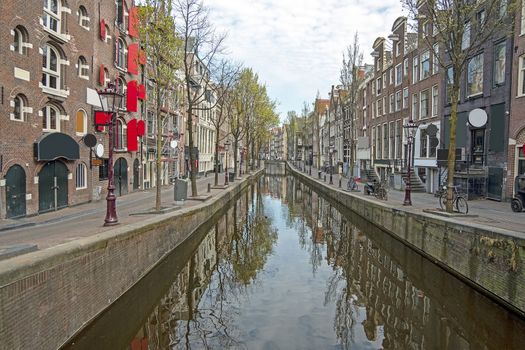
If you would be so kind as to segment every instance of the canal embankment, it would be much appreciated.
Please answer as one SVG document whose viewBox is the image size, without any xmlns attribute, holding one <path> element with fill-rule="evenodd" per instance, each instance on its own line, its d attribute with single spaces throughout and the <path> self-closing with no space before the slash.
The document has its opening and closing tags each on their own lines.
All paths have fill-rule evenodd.
<svg viewBox="0 0 525 350">
<path fill-rule="evenodd" d="M 234 183 L 226 189 L 201 204 L 161 215 L 145 216 L 142 221 L 123 226 L 118 226 L 108 231 L 0 262 L 0 333 L 2 337 L 1 349 L 56 349 L 81 330 L 143 277 L 170 252 L 191 236 L 194 231 L 225 206 L 265 171 L 261 170 Z"/>
<path fill-rule="evenodd" d="M 287 164 L 286 169 L 292 174 L 321 194 L 349 209 L 423 255 L 476 289 L 521 316 L 525 318 L 525 272 L 524 268 L 525 242 L 524 233 L 501 228 L 464 222 L 459 218 L 449 218 L 423 212 L 422 208 L 407 208 L 372 199 L 336 188 L 302 173 Z"/>
</svg>

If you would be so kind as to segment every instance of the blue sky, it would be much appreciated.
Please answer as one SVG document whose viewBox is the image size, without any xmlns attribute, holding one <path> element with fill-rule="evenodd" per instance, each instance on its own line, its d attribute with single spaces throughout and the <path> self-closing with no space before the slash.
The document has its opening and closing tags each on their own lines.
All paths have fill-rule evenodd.
<svg viewBox="0 0 525 350">
<path fill-rule="evenodd" d="M 290 110 L 300 111 L 304 102 L 313 103 L 318 89 L 322 97 L 327 98 L 331 85 L 339 84 L 339 73 L 342 62 L 342 52 L 352 40 L 354 33 L 358 30 L 365 62 L 371 62 L 370 54 L 373 42 L 378 36 L 388 36 L 395 19 L 405 14 L 399 0 L 261 0 L 257 1 L 243 0 L 208 0 L 204 2 L 210 9 L 211 22 L 220 30 L 228 33 L 226 44 L 231 58 L 242 62 L 247 66 L 251 67 L 259 74 L 260 80 L 266 83 L 270 96 L 279 102 L 278 110 L 281 114 L 281 120 L 285 120 L 286 112 Z"/>
</svg>

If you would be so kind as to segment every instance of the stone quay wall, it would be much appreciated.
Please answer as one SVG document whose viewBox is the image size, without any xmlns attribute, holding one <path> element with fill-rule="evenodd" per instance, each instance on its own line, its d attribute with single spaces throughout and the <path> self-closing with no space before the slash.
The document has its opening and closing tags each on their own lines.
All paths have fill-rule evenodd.
<svg viewBox="0 0 525 350">
<path fill-rule="evenodd" d="M 322 182 L 307 176 L 287 165 L 287 171 L 318 192 L 339 203 L 380 228 L 459 278 L 477 290 L 521 316 L 525 318 L 525 234 L 494 227 L 465 223 L 453 218 L 447 218 L 425 213 L 409 208 L 394 207 L 387 202 L 380 202 L 362 197 L 327 185 Z"/>
<path fill-rule="evenodd" d="M 191 235 L 198 227 L 223 208 L 245 188 L 262 174 L 265 170 L 259 170 L 247 178 L 235 183 L 218 195 L 199 205 L 160 215 L 145 218 L 142 222 L 118 227 L 106 232 L 0 262 L 0 333 L 2 337 L 0 349 L 57 349 L 81 330 L 137 282 L 172 250 Z"/>
</svg>

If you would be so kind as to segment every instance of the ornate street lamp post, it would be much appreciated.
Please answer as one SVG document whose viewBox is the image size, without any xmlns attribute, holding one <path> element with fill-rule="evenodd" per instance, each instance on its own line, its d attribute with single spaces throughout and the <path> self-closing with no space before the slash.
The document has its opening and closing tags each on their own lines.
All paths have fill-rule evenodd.
<svg viewBox="0 0 525 350">
<path fill-rule="evenodd" d="M 109 140 L 108 163 L 108 191 L 106 199 L 107 205 L 106 216 L 104 222 L 104 226 L 110 226 L 118 224 L 118 220 L 116 210 L 116 197 L 114 193 L 115 188 L 114 183 L 114 166 L 113 162 L 114 136 L 114 129 L 116 122 L 116 110 L 121 104 L 124 95 L 118 91 L 118 87 L 114 84 L 108 83 L 107 88 L 97 91 L 100 99 L 102 111 L 110 115 L 108 125 L 109 128 L 108 133 Z"/>
<path fill-rule="evenodd" d="M 412 150 L 415 134 L 419 126 L 419 124 L 410 119 L 403 127 L 405 130 L 407 137 L 407 176 L 405 188 L 405 196 L 403 206 L 412 206 L 411 197 L 411 170 L 412 154 L 413 150 Z"/>
<path fill-rule="evenodd" d="M 224 145 L 225 149 L 225 186 L 227 186 L 229 185 L 229 181 L 228 176 L 229 178 L 228 169 L 228 156 L 230 143 L 229 140 L 227 140 Z"/>
<path fill-rule="evenodd" d="M 333 159 L 334 147 L 332 144 L 329 148 L 330 164 L 330 173 L 329 184 L 333 184 L 333 178 L 332 180 L 333 170 Z"/>
</svg>

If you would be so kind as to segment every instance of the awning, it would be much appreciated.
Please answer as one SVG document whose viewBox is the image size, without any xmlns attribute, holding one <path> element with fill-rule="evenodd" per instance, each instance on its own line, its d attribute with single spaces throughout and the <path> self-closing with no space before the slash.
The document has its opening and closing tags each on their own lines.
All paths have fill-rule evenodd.
<svg viewBox="0 0 525 350">
<path fill-rule="evenodd" d="M 79 145 L 73 138 L 66 134 L 57 132 L 53 132 L 42 135 L 34 144 L 34 154 L 37 161 L 51 161 L 60 158 L 64 158 L 68 160 L 77 160 L 80 158 L 79 153 Z"/>
</svg>

